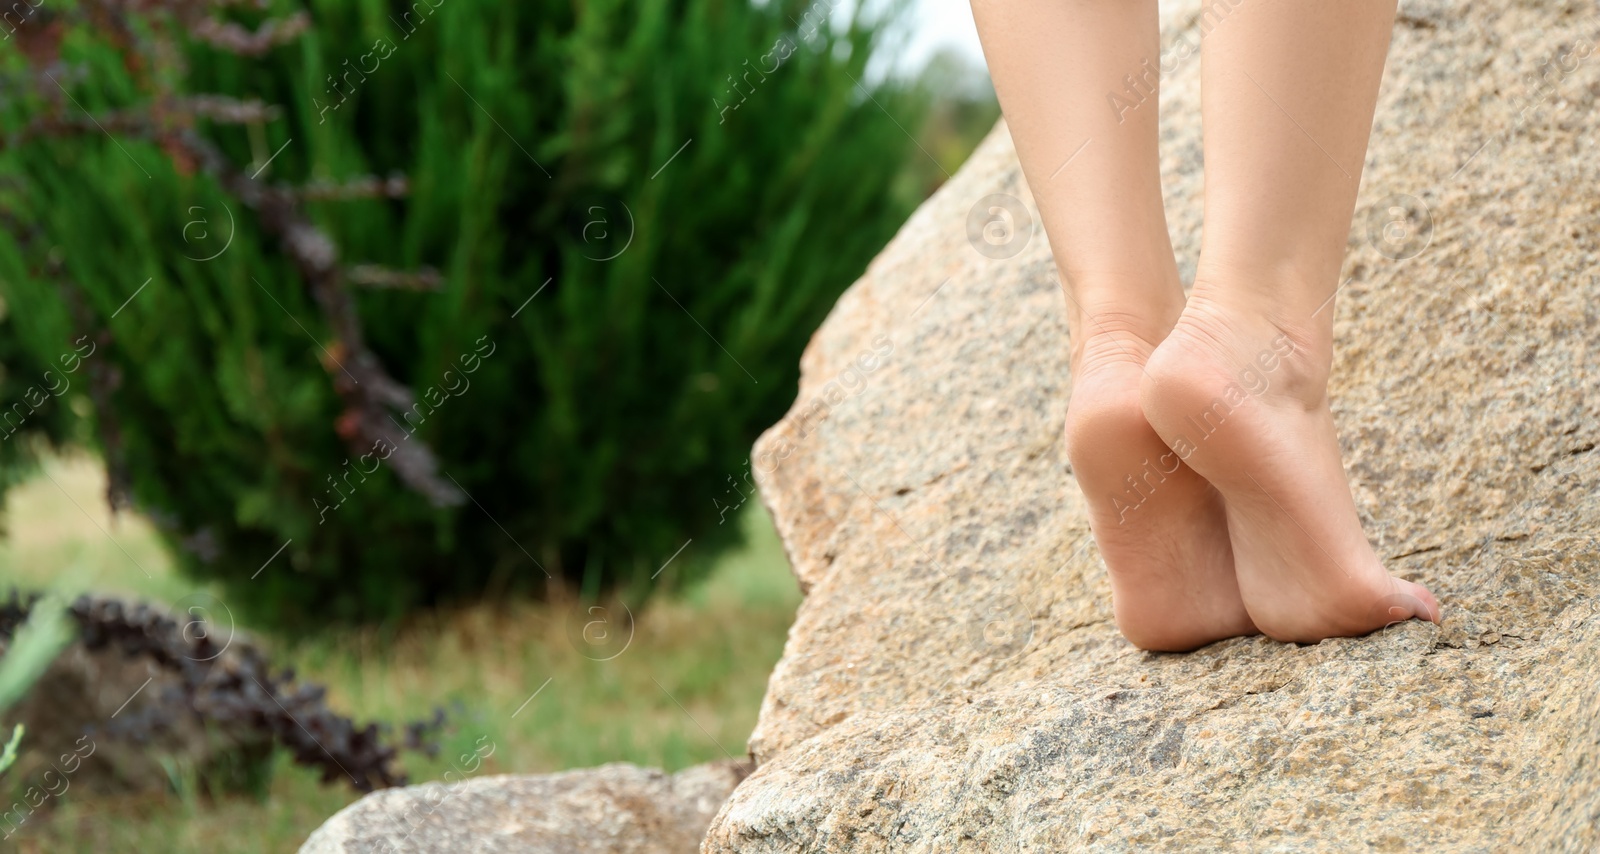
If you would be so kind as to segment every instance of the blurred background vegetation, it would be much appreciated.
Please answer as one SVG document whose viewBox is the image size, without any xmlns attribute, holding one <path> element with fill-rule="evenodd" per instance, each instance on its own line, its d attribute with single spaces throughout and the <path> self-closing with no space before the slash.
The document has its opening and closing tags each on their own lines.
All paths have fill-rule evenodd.
<svg viewBox="0 0 1600 854">
<path fill-rule="evenodd" d="M 999 115 L 982 69 L 948 51 L 909 73 L 886 62 L 913 27 L 899 4 L 841 13 L 826 2 L 711 0 L 490 3 L 483 0 L 131 4 L 42 0 L 0 20 L 0 491 L 6 491 L 0 586 L 171 603 L 207 596 L 212 632 L 248 633 L 353 718 L 402 722 L 448 706 L 439 757 L 454 757 L 486 737 L 497 747 L 486 772 L 536 772 L 622 760 L 673 769 L 742 750 L 798 598 L 769 522 L 749 495 L 749 446 L 794 400 L 800 351 L 822 317 L 920 201 L 952 174 Z M 51 797 L 18 832 L 24 850 L 286 850 L 359 792 L 324 783 L 277 750 L 262 785 L 221 790 L 193 767 L 163 758 L 161 785 Z M 572 635 L 573 617 L 602 598 L 629 613 L 627 651 L 603 662 Z M 416 780 L 448 771 L 445 759 L 416 753 L 403 763 Z M 30 782 L 25 762 L 0 778 L 9 805 Z"/>
</svg>

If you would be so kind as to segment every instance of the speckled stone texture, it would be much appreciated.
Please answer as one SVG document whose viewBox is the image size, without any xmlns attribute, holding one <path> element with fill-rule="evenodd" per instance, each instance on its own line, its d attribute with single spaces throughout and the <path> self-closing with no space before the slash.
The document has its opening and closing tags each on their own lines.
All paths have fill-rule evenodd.
<svg viewBox="0 0 1600 854">
<path fill-rule="evenodd" d="M 547 775 L 500 775 L 446 783 L 434 782 L 370 794 L 335 815 L 308 839 L 299 854 L 628 854 L 677 854 L 695 850 L 713 814 L 749 768 L 744 763 L 721 762 L 698 766 L 671 775 L 623 763 Z"/>
<path fill-rule="evenodd" d="M 1600 387 L 1600 13 L 1592 3 L 1423 1 L 1401 6 L 1336 310 L 1335 413 L 1365 530 L 1394 572 L 1430 585 L 1445 605 L 1443 626 L 1410 621 L 1371 636 L 1304 646 L 1235 638 L 1186 655 L 1141 653 L 1120 637 L 1111 620 L 1109 588 L 1059 436 L 1070 391 L 1064 303 L 1044 235 L 1003 124 L 950 183 L 921 208 L 839 304 L 807 348 L 796 407 L 758 442 L 754 467 L 806 596 L 749 744 L 759 766 L 720 811 L 704 851 L 1431 850 L 1600 850 Z M 1199 61 L 1191 56 L 1165 77 L 1162 148 L 1170 219 L 1183 270 L 1193 271 L 1201 213 Z M 1194 3 L 1167 17 L 1167 45 L 1196 34 Z M 1033 221 L 989 226 L 986 212 L 1010 205 Z"/>
</svg>

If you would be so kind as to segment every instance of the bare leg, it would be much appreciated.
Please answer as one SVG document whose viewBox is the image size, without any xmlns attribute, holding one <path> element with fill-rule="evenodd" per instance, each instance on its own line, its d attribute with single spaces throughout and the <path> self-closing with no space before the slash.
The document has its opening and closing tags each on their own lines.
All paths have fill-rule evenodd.
<svg viewBox="0 0 1600 854">
<path fill-rule="evenodd" d="M 1237 587 L 1222 504 L 1218 492 L 1177 458 L 1148 424 L 1140 408 L 1139 384 L 1146 360 L 1178 320 L 1184 301 L 1165 221 L 1157 156 L 1158 17 L 1155 0 L 973 0 L 973 8 L 992 76 L 1027 180 L 1038 204 L 1066 291 L 1074 383 L 1065 426 L 1068 456 L 1089 505 L 1092 530 L 1109 569 L 1117 623 L 1128 640 L 1146 649 L 1187 650 L 1226 637 L 1255 633 Z"/>
<path fill-rule="evenodd" d="M 1306 642 L 1364 633 L 1411 616 L 1437 620 L 1438 605 L 1427 589 L 1389 576 L 1362 532 L 1340 456 L 1326 390 L 1332 359 L 1332 303 L 1352 216 L 1395 7 L 1395 0 L 1237 0 L 1203 43 L 1202 85 L 1206 181 L 1205 230 L 1196 282 L 1180 322 L 1150 360 L 1142 390 L 1145 413 L 1160 435 L 1224 495 L 1241 593 L 1252 618 L 1264 633 L 1281 640 Z"/>
</svg>

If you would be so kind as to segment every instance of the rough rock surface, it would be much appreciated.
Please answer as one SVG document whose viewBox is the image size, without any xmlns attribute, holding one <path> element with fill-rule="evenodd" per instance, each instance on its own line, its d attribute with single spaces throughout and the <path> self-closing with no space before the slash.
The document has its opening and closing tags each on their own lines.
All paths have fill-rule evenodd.
<svg viewBox="0 0 1600 854">
<path fill-rule="evenodd" d="M 1336 310 L 1335 413 L 1365 530 L 1394 572 L 1429 584 L 1445 605 L 1442 626 L 1410 621 L 1368 637 L 1301 646 L 1257 638 L 1228 640 L 1187 655 L 1145 654 L 1122 640 L 1111 621 L 1109 589 L 1059 437 L 1070 389 L 1064 303 L 1044 235 L 1003 125 L 906 226 L 838 305 L 806 350 L 797 405 L 757 443 L 755 468 L 806 597 L 770 685 L 750 748 L 759 765 L 713 822 L 704 851 L 1400 850 L 1600 850 L 1600 382 L 1600 16 L 1592 4 L 1496 0 L 1466 5 L 1407 1 L 1398 19 Z M 1192 271 L 1200 229 L 1199 61 L 1190 56 L 1164 78 L 1163 149 L 1170 222 L 1184 269 Z M 1193 4 L 1167 20 L 1168 50 L 1198 34 Z"/>
<path fill-rule="evenodd" d="M 299 854 L 371 854 L 375 852 L 475 854 L 673 854 L 695 850 L 711 818 L 748 769 L 745 763 L 719 762 L 694 767 L 672 775 L 623 763 L 546 775 L 499 775 L 446 783 L 435 782 L 372 793 L 333 816 L 306 841 Z"/>
</svg>

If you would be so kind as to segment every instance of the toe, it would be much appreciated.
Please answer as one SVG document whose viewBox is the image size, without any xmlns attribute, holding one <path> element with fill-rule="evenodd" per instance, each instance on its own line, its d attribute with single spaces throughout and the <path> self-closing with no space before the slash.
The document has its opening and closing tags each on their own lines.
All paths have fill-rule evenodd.
<svg viewBox="0 0 1600 854">
<path fill-rule="evenodd" d="M 1436 599 L 1429 590 L 1421 585 L 1394 578 L 1394 591 L 1378 599 L 1370 609 L 1368 622 L 1376 629 L 1413 619 L 1419 619 L 1435 623 L 1439 621 L 1440 607 Z"/>
<path fill-rule="evenodd" d="M 1438 624 L 1441 617 L 1441 608 L 1436 598 L 1427 588 L 1421 585 L 1405 581 L 1398 582 L 1406 594 L 1415 599 L 1419 607 L 1414 611 L 1413 617 Z"/>
</svg>

